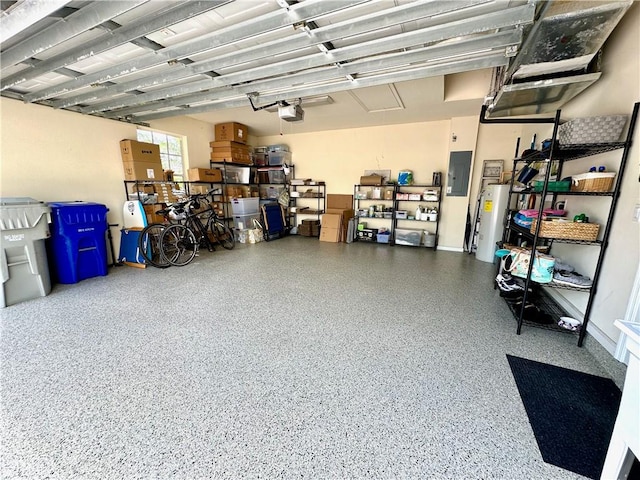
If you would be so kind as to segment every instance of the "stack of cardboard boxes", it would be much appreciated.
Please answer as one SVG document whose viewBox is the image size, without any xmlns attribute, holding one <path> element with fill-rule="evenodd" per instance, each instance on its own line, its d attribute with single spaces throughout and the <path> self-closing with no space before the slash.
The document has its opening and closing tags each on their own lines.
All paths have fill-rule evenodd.
<svg viewBox="0 0 640 480">
<path fill-rule="evenodd" d="M 297 229 L 297 233 L 300 235 L 310 237 L 318 237 L 320 234 L 320 220 L 303 219 L 301 224 L 298 225 Z"/>
<path fill-rule="evenodd" d="M 125 180 L 136 180 L 159 181 L 163 181 L 163 170 L 160 155 L 160 150 L 158 145 L 126 139 L 120 142 L 121 151 Z"/>
<path fill-rule="evenodd" d="M 165 219 L 155 212 L 166 207 L 166 205 L 179 201 L 173 192 L 173 183 L 165 182 L 160 155 L 159 145 L 127 139 L 120 142 L 125 180 L 130 181 L 139 181 L 140 183 L 133 184 L 130 191 L 135 194 L 142 193 L 147 197 L 151 197 L 155 203 L 143 205 L 148 223 L 162 223 Z"/>
<path fill-rule="evenodd" d="M 248 134 L 248 130 L 247 126 L 236 122 L 228 122 L 219 124 L 214 125 L 215 141 L 210 142 L 211 152 L 211 161 L 221 163 L 228 162 L 252 165 L 253 163 L 251 147 L 246 145 Z"/>
<path fill-rule="evenodd" d="M 335 194 L 328 194 L 326 199 L 327 201 L 327 207 L 321 219 L 320 241 L 331 242 L 335 243 L 340 242 L 345 242 L 347 239 L 347 234 L 349 219 L 354 218 L 353 199 L 353 195 Z"/>
</svg>

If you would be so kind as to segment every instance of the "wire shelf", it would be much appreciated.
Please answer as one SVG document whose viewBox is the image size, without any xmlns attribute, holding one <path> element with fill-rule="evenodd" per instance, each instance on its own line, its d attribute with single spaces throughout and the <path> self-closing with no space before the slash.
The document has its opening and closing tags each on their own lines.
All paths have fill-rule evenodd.
<svg viewBox="0 0 640 480">
<path fill-rule="evenodd" d="M 522 325 L 526 327 L 532 327 L 557 332 L 575 334 L 579 333 L 579 330 L 575 331 L 568 330 L 557 325 L 558 320 L 562 317 L 568 315 L 557 303 L 542 290 L 539 290 L 534 293 L 528 295 L 528 301 L 537 306 L 541 313 L 549 315 L 553 319 L 553 323 L 549 324 L 538 323 L 534 321 L 523 319 Z M 517 323 L 520 313 L 519 305 L 506 301 Z"/>
<path fill-rule="evenodd" d="M 566 161 L 578 159 L 603 153 L 624 148 L 626 144 L 623 142 L 613 142 L 611 143 L 605 143 L 585 144 L 573 145 L 569 144 L 565 145 L 560 145 L 554 150 L 553 155 L 554 159 L 561 159 Z"/>
</svg>

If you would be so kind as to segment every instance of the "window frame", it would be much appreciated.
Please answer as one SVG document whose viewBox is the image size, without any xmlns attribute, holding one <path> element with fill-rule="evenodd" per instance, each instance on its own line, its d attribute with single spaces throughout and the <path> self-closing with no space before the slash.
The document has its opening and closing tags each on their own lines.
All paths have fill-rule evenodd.
<svg viewBox="0 0 640 480">
<path fill-rule="evenodd" d="M 186 179 L 186 137 L 179 135 L 154 129 L 148 128 L 137 127 L 136 133 L 136 137 L 138 141 L 156 144 L 160 147 L 160 153 L 163 170 L 174 170 L 173 182 L 182 184 Z M 174 140 L 179 141 L 180 153 L 175 153 L 175 148 L 171 149 L 171 145 Z M 178 163 L 181 167 L 181 173 L 176 168 Z"/>
</svg>

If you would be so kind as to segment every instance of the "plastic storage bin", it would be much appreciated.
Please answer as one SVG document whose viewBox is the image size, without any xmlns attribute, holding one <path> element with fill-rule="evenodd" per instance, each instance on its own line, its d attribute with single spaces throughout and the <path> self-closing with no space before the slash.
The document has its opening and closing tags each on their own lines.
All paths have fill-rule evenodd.
<svg viewBox="0 0 640 480">
<path fill-rule="evenodd" d="M 291 152 L 285 151 L 270 151 L 268 154 L 268 165 L 276 165 L 291 164 Z"/>
<path fill-rule="evenodd" d="M 0 307 L 4 307 L 49 294 L 51 290 L 51 284 L 46 251 L 45 238 L 49 237 L 50 207 L 31 198 L 22 197 L 0 198 L 0 247 L 2 251 L 0 263 L 0 278 L 2 282 L 2 288 L 0 292 Z"/>
<path fill-rule="evenodd" d="M 420 246 L 422 241 L 423 231 L 421 230 L 399 229 L 395 229 L 395 243 L 401 245 Z"/>
<path fill-rule="evenodd" d="M 224 183 L 239 183 L 246 184 L 250 183 L 251 179 L 251 171 L 250 167 L 226 166 L 223 170 Z"/>
<path fill-rule="evenodd" d="M 268 176 L 269 182 L 267 183 L 276 184 L 285 184 L 286 182 L 286 176 L 283 170 L 271 170 L 269 171 L 268 172 Z"/>
<path fill-rule="evenodd" d="M 254 228 L 254 224 L 253 219 L 260 221 L 260 217 L 261 217 L 260 213 L 252 213 L 254 214 L 236 215 L 233 216 L 234 228 L 240 230 L 246 229 L 250 229 Z"/>
<path fill-rule="evenodd" d="M 282 192 L 284 191 L 285 187 L 283 186 L 278 186 L 271 185 L 267 186 L 260 186 L 260 199 L 277 199 Z M 300 198 L 300 192 L 291 192 L 291 198 Z"/>
<path fill-rule="evenodd" d="M 255 214 L 259 213 L 259 197 L 252 197 L 250 198 L 234 198 L 231 200 L 232 210 L 234 216 L 239 215 L 251 214 Z"/>
<path fill-rule="evenodd" d="M 286 151 L 288 153 L 289 149 L 288 145 L 282 144 L 273 144 L 275 145 L 270 145 L 266 147 L 269 153 L 274 152 Z"/>
<path fill-rule="evenodd" d="M 57 281 L 66 284 L 75 283 L 88 278 L 107 275 L 106 232 L 108 227 L 107 218 L 108 209 L 105 205 L 89 202 L 60 202 L 50 203 L 52 218 L 51 240 L 52 254 L 52 262 Z"/>
<path fill-rule="evenodd" d="M 436 236 L 434 233 L 430 233 L 425 231 L 424 234 L 424 246 L 428 248 L 434 248 L 436 245 Z"/>
</svg>

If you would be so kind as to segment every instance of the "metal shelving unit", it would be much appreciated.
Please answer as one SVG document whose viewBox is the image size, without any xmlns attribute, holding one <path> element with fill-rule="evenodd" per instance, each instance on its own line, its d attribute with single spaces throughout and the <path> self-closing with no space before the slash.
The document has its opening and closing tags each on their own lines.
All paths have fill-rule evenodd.
<svg viewBox="0 0 640 480">
<path fill-rule="evenodd" d="M 486 107 L 481 108 L 480 123 L 553 123 L 552 148 L 545 152 L 548 158 L 542 160 L 547 166 L 541 192 L 529 189 L 521 190 L 514 190 L 514 178 L 511 181 L 510 195 L 534 195 L 538 200 L 538 218 L 542 218 L 545 200 L 550 194 L 554 205 L 559 196 L 592 197 L 611 198 L 607 219 L 601 234 L 601 239 L 596 241 L 586 241 L 546 238 L 540 235 L 541 222 L 538 222 L 534 232 L 515 224 L 512 219 L 513 210 L 507 210 L 503 242 L 510 239 L 512 232 L 530 241 L 531 255 L 528 274 L 525 283 L 522 302 L 520 308 L 509 305 L 517 321 L 517 334 L 521 334 L 522 325 L 539 327 L 564 332 L 568 331 L 554 325 L 544 325 L 524 319 L 525 307 L 528 300 L 532 301 L 541 311 L 555 318 L 568 315 L 550 296 L 547 289 L 564 289 L 584 292 L 588 297 L 581 328 L 578 332 L 578 346 L 582 346 L 586 334 L 594 299 L 597 292 L 600 274 L 608 244 L 621 186 L 633 139 L 640 103 L 636 103 L 633 108 L 625 142 L 566 145 L 557 144 L 557 140 L 560 122 L 560 109 L 553 118 L 521 119 L 485 119 Z M 554 243 L 567 243 L 586 246 L 593 246 L 599 248 L 598 258 L 593 272 L 591 289 L 584 289 L 553 283 L 547 284 L 538 284 L 530 279 L 534 260 L 534 252 L 539 245 L 546 244 L 551 249 Z M 549 180 L 552 166 L 557 166 L 556 177 L 562 179 L 562 170 L 564 163 L 615 150 L 622 150 L 619 166 L 613 190 L 609 192 L 558 192 L 549 190 Z M 515 158 L 514 163 L 514 176 L 519 163 L 526 162 L 527 158 Z"/>
<path fill-rule="evenodd" d="M 359 224 L 362 220 L 367 222 L 367 228 L 374 228 L 373 225 L 380 227 L 388 228 L 390 235 L 390 245 L 393 245 L 393 234 L 392 230 L 394 213 L 393 209 L 395 193 L 395 185 L 367 185 L 355 184 L 353 198 L 356 223 Z M 381 189 L 381 198 L 371 198 L 375 189 Z M 385 198 L 384 191 L 391 191 L 390 198 Z M 362 194 L 369 192 L 371 195 L 367 198 L 360 198 Z M 383 205 L 383 211 L 379 212 L 378 208 Z M 370 226 L 369 221 L 373 222 Z M 385 212 L 388 216 L 385 218 Z"/>
<path fill-rule="evenodd" d="M 441 215 L 442 189 L 441 185 L 417 184 L 410 185 L 397 185 L 394 194 L 392 230 L 392 243 L 395 244 L 395 231 L 398 227 L 398 222 L 413 222 L 412 225 L 421 224 L 434 231 L 429 233 L 435 235 L 435 241 L 433 247 L 429 248 L 437 249 L 439 227 Z M 431 221 L 427 221 L 419 219 L 401 219 L 397 218 L 397 214 L 400 204 L 405 202 L 412 205 L 413 207 L 418 206 L 425 205 L 429 207 L 435 206 L 437 213 L 436 220 Z M 425 200 L 421 191 L 427 189 L 437 191 L 437 200 Z M 421 198 L 416 200 L 408 199 L 398 199 L 399 195 L 404 193 L 415 194 L 419 194 Z"/>
<path fill-rule="evenodd" d="M 210 161 L 210 168 L 219 168 L 222 172 L 222 183 L 220 184 L 223 190 L 221 198 L 223 203 L 224 219 L 227 222 L 232 222 L 233 218 L 231 206 L 227 194 L 229 186 L 244 186 L 249 188 L 254 187 L 258 188 L 256 166 L 242 163 L 224 161 L 220 162 L 214 161 Z M 248 169 L 248 181 L 228 181 L 231 176 L 228 167 Z"/>
<path fill-rule="evenodd" d="M 390 234 L 390 240 L 389 245 L 396 245 L 395 238 L 395 232 L 398 228 L 398 222 L 406 222 L 415 226 L 420 225 L 426 227 L 419 230 L 429 230 L 429 233 L 435 235 L 435 242 L 432 248 L 436 249 L 441 216 L 442 186 L 426 184 L 398 185 L 387 185 L 375 186 L 355 184 L 354 189 L 354 211 L 358 220 L 372 220 L 376 224 L 388 226 Z M 435 206 L 437 210 L 437 216 L 435 221 L 429 221 L 417 219 L 398 219 L 396 213 L 405 209 L 399 209 L 401 203 L 412 204 L 414 210 L 418 205 Z M 358 198 L 358 192 L 375 188 L 391 191 L 391 198 Z M 363 213 L 369 207 L 376 204 L 384 206 L 385 212 L 376 211 L 374 216 Z M 425 200 L 422 193 L 427 189 L 437 191 L 437 200 Z M 399 194 L 416 194 L 420 199 L 408 199 L 398 198 Z"/>
<path fill-rule="evenodd" d="M 302 184 L 289 184 L 290 194 L 290 207 L 294 207 L 296 210 L 290 213 L 294 220 L 292 225 L 298 225 L 298 216 L 309 217 L 315 217 L 315 220 L 320 220 L 320 216 L 325 212 L 326 192 L 326 183 L 323 181 L 313 181 L 309 180 Z"/>
</svg>

